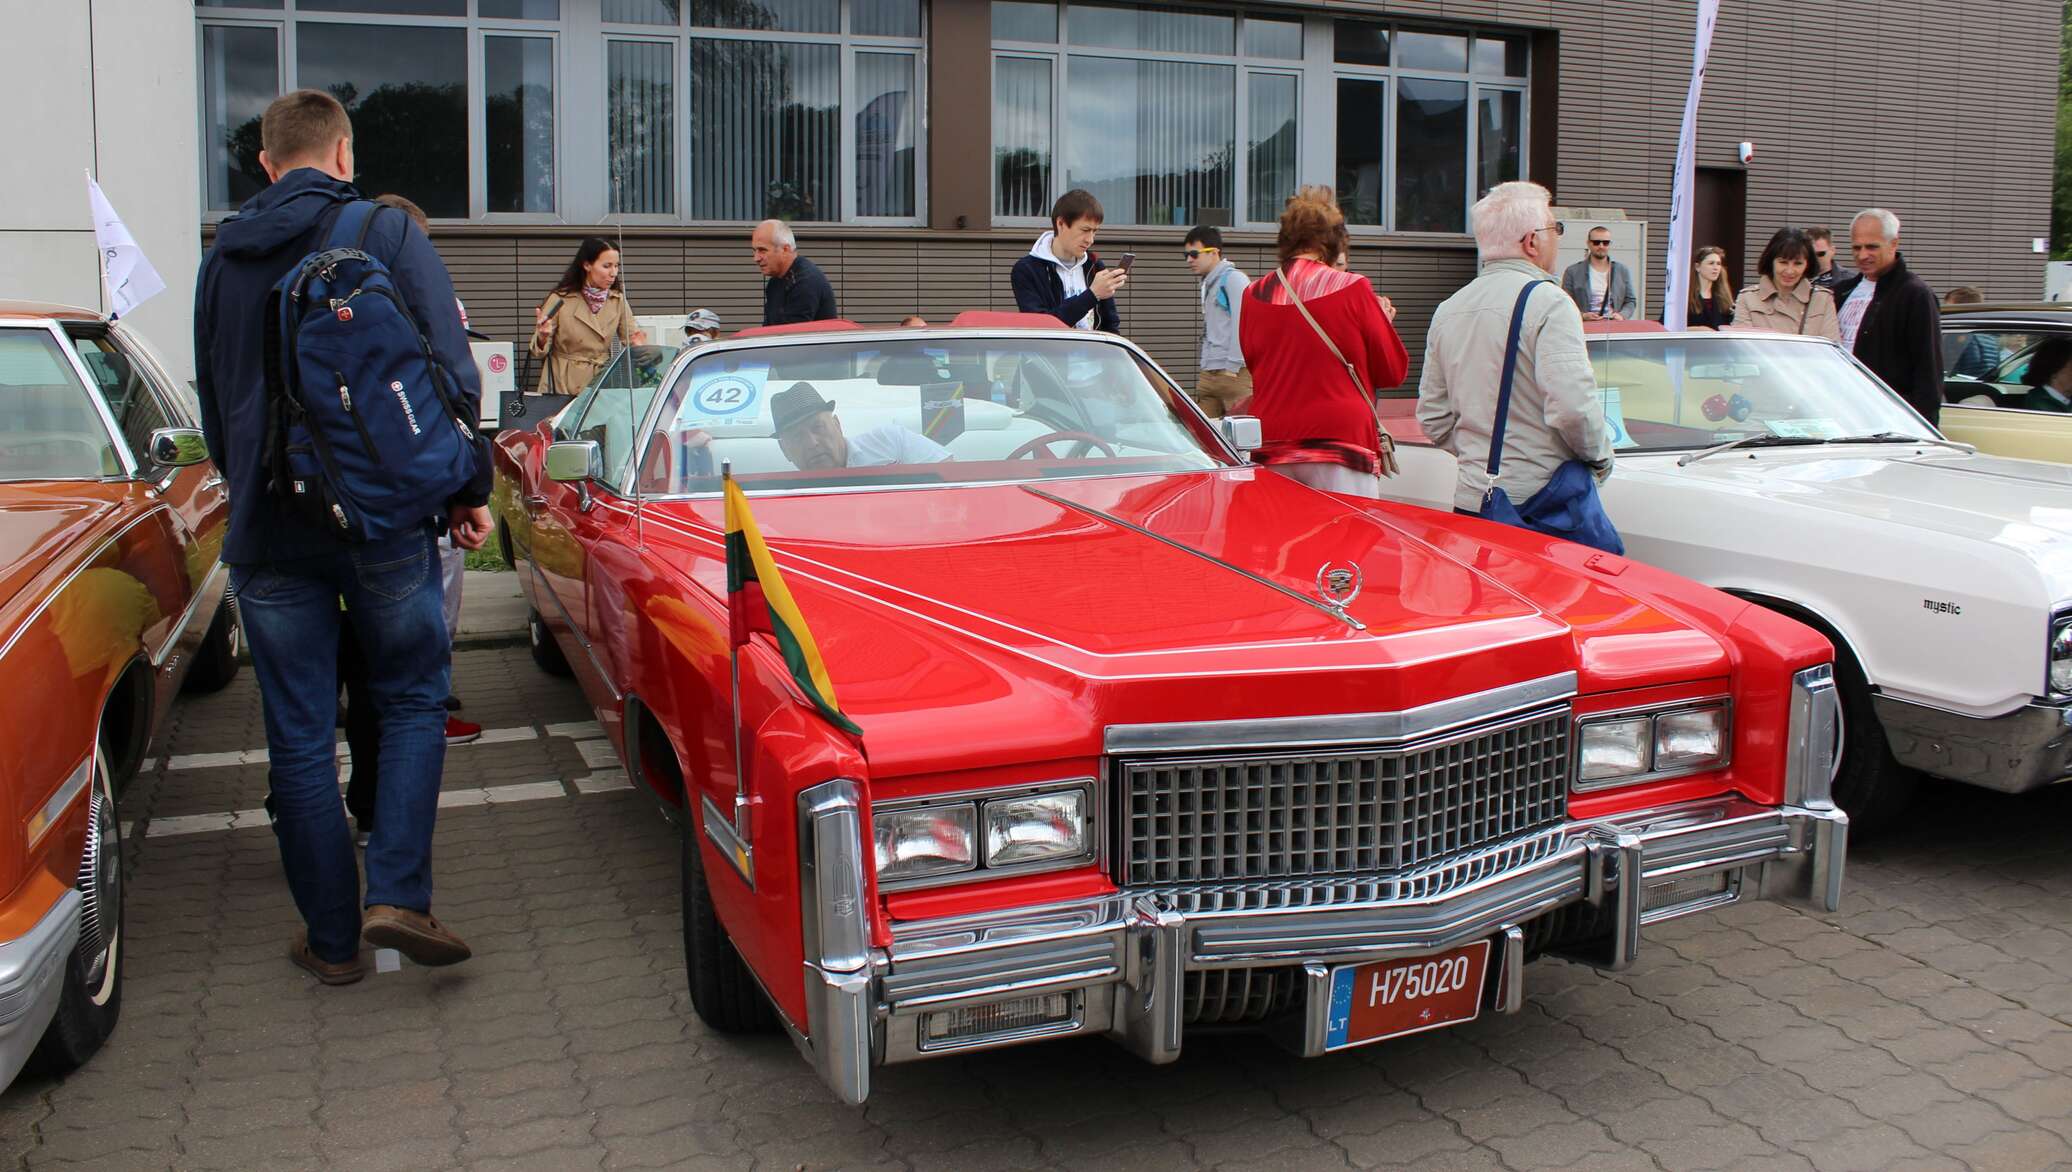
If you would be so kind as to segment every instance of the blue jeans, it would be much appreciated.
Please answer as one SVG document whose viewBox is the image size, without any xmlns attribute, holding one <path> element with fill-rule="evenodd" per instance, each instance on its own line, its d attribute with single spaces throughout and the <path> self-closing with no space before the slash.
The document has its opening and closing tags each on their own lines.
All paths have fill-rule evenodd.
<svg viewBox="0 0 2072 1172">
<path fill-rule="evenodd" d="M 367 851 L 365 905 L 385 904 L 429 912 L 431 893 L 431 846 L 445 750 L 443 697 L 447 694 L 452 649 L 443 618 L 436 541 L 428 529 L 310 557 L 232 567 L 232 578 L 262 697 L 270 760 L 268 803 L 286 877 L 316 955 L 331 962 L 350 960 L 358 951 L 361 907 L 358 870 L 339 792 L 335 743 L 340 623 L 350 621 L 369 667 L 369 688 L 380 713 L 380 770 L 374 836 Z"/>
</svg>

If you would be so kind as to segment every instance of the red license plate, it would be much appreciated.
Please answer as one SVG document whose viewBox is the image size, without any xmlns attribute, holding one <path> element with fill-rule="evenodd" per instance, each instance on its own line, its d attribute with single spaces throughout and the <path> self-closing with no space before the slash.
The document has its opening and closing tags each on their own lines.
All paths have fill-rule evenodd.
<svg viewBox="0 0 2072 1172">
<path fill-rule="evenodd" d="M 1331 997 L 1325 1049 L 1334 1050 L 1473 1020 L 1479 1013 L 1491 949 L 1490 941 L 1482 940 L 1436 955 L 1340 967 L 1332 971 Z"/>
</svg>

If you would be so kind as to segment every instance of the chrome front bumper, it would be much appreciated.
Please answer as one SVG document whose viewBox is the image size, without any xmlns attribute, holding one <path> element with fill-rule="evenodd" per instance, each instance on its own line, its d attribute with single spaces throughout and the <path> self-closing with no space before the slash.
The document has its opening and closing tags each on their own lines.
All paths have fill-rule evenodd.
<svg viewBox="0 0 2072 1172">
<path fill-rule="evenodd" d="M 1905 765 L 1933 775 L 2002 792 L 2021 793 L 2072 778 L 2072 705 L 2035 703 L 1996 717 L 1974 717 L 1880 695 L 1872 699 L 1894 757 Z"/>
<path fill-rule="evenodd" d="M 61 998 L 66 960 L 76 946 L 80 919 L 81 893 L 70 889 L 25 935 L 0 945 L 0 1090 L 6 1087 L 24 1065 L 45 1032 Z"/>
<path fill-rule="evenodd" d="M 1050 906 L 897 924 L 889 947 L 867 947 L 862 911 L 861 802 L 855 783 L 837 780 L 808 791 L 802 803 L 808 1023 L 798 1042 L 840 1099 L 862 1103 L 875 1065 L 1057 1036 L 1103 1032 L 1153 1063 L 1177 1059 L 1182 1043 L 1184 974 L 1191 970 L 1302 967 L 1310 984 L 1298 1021 L 1281 1026 L 1285 1039 L 1302 1054 L 1322 1053 L 1327 998 L 1316 995 L 1334 965 L 1425 954 L 1481 939 L 1496 939 L 1502 966 L 1495 1004 L 1516 1009 L 1526 924 L 1567 905 L 1591 904 L 1612 926 L 1600 954 L 1581 958 L 1611 969 L 1632 963 L 1644 924 L 1747 898 L 1784 899 L 1831 912 L 1839 903 L 1847 836 L 1847 817 L 1826 803 L 1824 787 L 1804 804 L 1770 807 L 1730 798 L 1667 806 L 1551 830 L 1409 876 L 1126 893 Z M 1048 993 L 1067 994 L 1070 1019 L 925 1049 L 922 1028 L 929 1013 Z M 1824 767 L 1819 737 L 1804 738 Z"/>
</svg>

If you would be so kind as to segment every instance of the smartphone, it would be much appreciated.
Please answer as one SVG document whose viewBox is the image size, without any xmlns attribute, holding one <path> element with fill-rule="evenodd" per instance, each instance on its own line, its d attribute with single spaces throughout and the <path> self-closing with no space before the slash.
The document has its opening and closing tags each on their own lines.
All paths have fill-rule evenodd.
<svg viewBox="0 0 2072 1172">
<path fill-rule="evenodd" d="M 1121 254 L 1118 265 L 1119 269 L 1126 273 L 1129 271 L 1136 257 L 1136 253 L 1126 251 Z"/>
</svg>

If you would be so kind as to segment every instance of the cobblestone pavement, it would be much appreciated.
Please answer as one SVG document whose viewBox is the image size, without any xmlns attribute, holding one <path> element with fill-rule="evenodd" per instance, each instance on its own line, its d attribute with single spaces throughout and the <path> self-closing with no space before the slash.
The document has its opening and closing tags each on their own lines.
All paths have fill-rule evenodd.
<svg viewBox="0 0 2072 1172">
<path fill-rule="evenodd" d="M 462 651 L 456 675 L 469 715 L 507 739 L 452 750 L 438 835 L 438 912 L 475 944 L 472 962 L 439 972 L 403 965 L 345 989 L 323 988 L 288 965 L 282 951 L 297 923 L 263 819 L 255 819 L 265 769 L 238 756 L 265 743 L 249 672 L 223 694 L 181 703 L 166 742 L 122 799 L 132 861 L 123 1020 L 107 1049 L 65 1082 L 26 1077 L 0 1096 L 0 1161 L 36 1168 L 765 1168 L 1447 1168 L 2040 1168 L 2072 1161 L 2072 788 L 2018 799 L 1945 788 L 1922 804 L 1918 828 L 1852 855 L 1845 912 L 1827 918 L 1753 904 L 1651 928 L 1638 965 L 1614 976 L 1551 960 L 1530 967 L 1525 1011 L 1321 1060 L 1298 1060 L 1249 1035 L 1193 1037 L 1177 1065 L 1153 1068 L 1100 1041 L 1060 1043 L 887 1070 L 866 1110 L 834 1105 L 785 1039 L 719 1037 L 697 1024 L 683 986 L 674 834 L 617 769 L 573 685 L 538 674 L 521 647 Z"/>
</svg>

